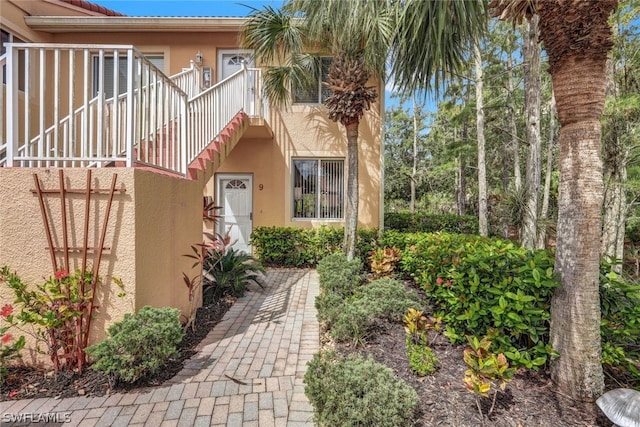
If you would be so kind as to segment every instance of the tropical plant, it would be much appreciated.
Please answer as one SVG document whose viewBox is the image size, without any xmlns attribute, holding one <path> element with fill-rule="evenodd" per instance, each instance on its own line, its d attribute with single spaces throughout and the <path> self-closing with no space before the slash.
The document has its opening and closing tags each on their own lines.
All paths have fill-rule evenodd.
<svg viewBox="0 0 640 427">
<path fill-rule="evenodd" d="M 375 279 L 393 276 L 397 265 L 400 259 L 400 251 L 396 246 L 392 247 L 378 248 L 369 252 L 368 260 L 369 260 L 371 271 Z"/>
<path fill-rule="evenodd" d="M 183 272 L 183 281 L 187 287 L 188 293 L 189 307 L 188 312 L 184 317 L 186 318 L 185 325 L 185 330 L 189 328 L 195 328 L 196 306 L 197 300 L 196 293 L 203 288 L 204 277 L 202 273 L 205 260 L 213 253 L 224 253 L 233 243 L 228 232 L 224 235 L 217 233 L 203 233 L 204 239 L 202 243 L 191 245 L 191 253 L 184 256 L 195 260 L 191 269 L 198 267 L 198 273 L 191 277 L 186 273 Z M 217 223 L 219 216 L 206 213 L 219 208 L 207 203 L 204 207 L 203 216 L 214 222 L 214 228 Z"/>
<path fill-rule="evenodd" d="M 0 310 L 0 318 L 4 318 L 7 324 L 3 326 L 0 326 L 0 386 L 2 386 L 5 381 L 7 372 L 7 367 L 10 361 L 19 357 L 20 355 L 20 351 L 25 345 L 25 337 L 21 335 L 18 339 L 14 339 L 13 335 L 8 332 L 11 327 L 13 319 L 13 306 L 9 304 L 5 304 Z"/>
<path fill-rule="evenodd" d="M 465 362 L 469 368 L 465 373 L 464 380 L 466 386 L 468 390 L 476 395 L 476 404 L 484 425 L 484 417 L 479 397 L 488 397 L 493 384 L 497 385 L 502 390 L 506 388 L 506 383 L 511 381 L 516 372 L 515 368 L 510 368 L 505 355 L 501 353 L 497 354 L 490 352 L 491 340 L 485 337 L 480 340 L 474 336 L 467 336 L 468 347 L 464 349 L 463 356 Z M 491 406 L 486 415 L 490 416 L 494 408 L 498 392 L 498 390 L 495 390 Z"/>
<path fill-rule="evenodd" d="M 90 271 L 84 273 L 80 270 L 70 273 L 65 270 L 59 270 L 44 283 L 31 287 L 5 265 L 0 270 L 0 282 L 4 282 L 14 293 L 15 313 L 8 315 L 7 320 L 14 326 L 33 336 L 37 343 L 37 350 L 41 351 L 39 345 L 44 344 L 47 348 L 41 352 L 48 354 L 52 362 L 54 370 L 58 372 L 64 369 L 82 371 L 86 363 L 85 350 L 88 344 L 92 306 L 94 305 L 95 286 L 91 286 L 100 282 Z M 122 288 L 122 284 L 117 278 L 112 278 L 113 283 Z M 120 291 L 116 295 L 125 296 L 124 292 Z M 18 346 L 24 346 L 23 342 L 19 339 Z"/>
<path fill-rule="evenodd" d="M 425 316 L 423 311 L 409 308 L 404 318 L 406 337 L 406 352 L 411 369 L 418 375 L 423 376 L 433 372 L 438 367 L 438 359 L 429 346 L 428 334 L 428 330 L 432 328 L 435 330 L 439 330 L 439 321 L 435 319 L 429 319 Z"/>
<path fill-rule="evenodd" d="M 394 32 L 394 17 L 388 1 L 366 2 L 347 2 L 340 0 L 293 0 L 279 11 L 269 7 L 253 11 L 243 29 L 243 45 L 254 50 L 256 57 L 266 65 L 265 78 L 265 90 L 271 101 L 279 105 L 290 103 L 290 89 L 308 86 L 310 81 L 316 81 L 319 73 L 318 61 L 306 53 L 317 46 L 326 47 L 327 51 L 321 53 L 333 56 L 325 85 L 332 92 L 325 101 L 329 119 L 344 126 L 347 138 L 347 200 L 345 213 L 344 250 L 350 260 L 354 257 L 356 248 L 359 194 L 358 187 L 358 128 L 362 117 L 379 95 L 376 87 L 369 84 L 370 79 L 383 79 L 388 51 Z"/>
<path fill-rule="evenodd" d="M 243 295 L 249 282 L 253 282 L 262 287 L 261 273 L 265 272 L 264 268 L 250 255 L 238 250 L 229 247 L 225 252 L 219 251 L 209 250 L 203 264 L 203 277 L 211 282 L 203 288 L 203 298 L 207 297 L 210 292 L 214 298 L 218 298 L 224 295 L 230 295 L 235 297 L 239 297 Z"/>
</svg>

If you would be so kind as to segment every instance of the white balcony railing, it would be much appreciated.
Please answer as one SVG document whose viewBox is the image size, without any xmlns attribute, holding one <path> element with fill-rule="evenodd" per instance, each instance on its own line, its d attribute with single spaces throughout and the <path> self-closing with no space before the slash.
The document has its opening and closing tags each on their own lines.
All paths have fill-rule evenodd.
<svg viewBox="0 0 640 427">
<path fill-rule="evenodd" d="M 130 167 L 136 164 L 142 164 L 186 175 L 188 166 L 241 110 L 249 115 L 262 117 L 269 112 L 261 98 L 261 74 L 259 69 L 244 69 L 200 94 L 200 71 L 195 65 L 170 78 L 161 72 L 133 46 L 37 44 L 8 44 L 6 60 L 6 91 L 0 91 L 6 100 L 5 141 L 0 141 L 0 166 L 55 167 L 98 167 L 123 164 Z"/>
<path fill-rule="evenodd" d="M 6 147 L 5 128 L 4 124 L 5 120 L 5 116 L 2 114 L 0 114 L 0 167 L 4 166 L 6 162 Z M 5 76 L 6 54 L 1 56 L 0 57 L 0 108 L 6 108 L 5 99 Z"/>
</svg>

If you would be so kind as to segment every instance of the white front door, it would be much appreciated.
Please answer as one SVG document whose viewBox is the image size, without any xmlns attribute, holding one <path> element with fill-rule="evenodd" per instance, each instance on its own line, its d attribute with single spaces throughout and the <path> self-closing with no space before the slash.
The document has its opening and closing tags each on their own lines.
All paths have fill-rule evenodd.
<svg viewBox="0 0 640 427">
<path fill-rule="evenodd" d="M 217 232 L 224 236 L 228 232 L 235 249 L 251 254 L 251 248 L 249 240 L 252 229 L 252 175 L 227 174 L 216 175 L 216 182 L 217 206 L 221 206 Z"/>
<path fill-rule="evenodd" d="M 246 63 L 249 68 L 253 67 L 252 55 L 252 51 L 245 51 L 221 49 L 218 54 L 218 80 L 220 81 L 228 77 L 241 69 L 242 63 Z"/>
<path fill-rule="evenodd" d="M 242 69 L 243 62 L 249 68 L 254 67 L 251 51 L 237 50 L 231 50 L 221 49 L 218 53 L 218 81 L 221 81 L 232 75 Z M 245 112 L 251 116 L 254 112 L 254 101 L 255 84 L 252 73 L 248 73 L 248 79 L 246 89 L 246 98 Z"/>
</svg>

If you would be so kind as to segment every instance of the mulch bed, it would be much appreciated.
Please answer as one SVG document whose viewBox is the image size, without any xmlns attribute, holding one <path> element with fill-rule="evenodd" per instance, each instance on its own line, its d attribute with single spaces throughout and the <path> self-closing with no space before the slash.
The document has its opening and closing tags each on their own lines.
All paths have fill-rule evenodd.
<svg viewBox="0 0 640 427">
<path fill-rule="evenodd" d="M 195 348 L 210 331 L 222 318 L 234 302 L 234 298 L 225 298 L 198 309 L 194 327 L 186 330 L 185 335 L 178 347 L 178 355 L 167 363 L 167 365 L 153 376 L 143 378 L 132 384 L 117 384 L 111 388 L 107 377 L 100 372 L 88 368 L 81 374 L 74 372 L 62 372 L 56 375 L 52 370 L 23 366 L 9 367 L 8 381 L 0 390 L 0 400 L 52 397 L 60 398 L 82 396 L 101 396 L 115 392 L 123 392 L 150 386 L 159 386 L 174 376 L 184 367 L 184 362 L 196 353 Z"/>
<path fill-rule="evenodd" d="M 418 393 L 418 406 L 413 425 L 422 427 L 437 426 L 482 426 L 482 420 L 479 414 L 474 395 L 465 388 L 463 381 L 464 373 L 467 369 L 462 357 L 463 346 L 450 344 L 447 338 L 441 335 L 432 336 L 432 348 L 440 361 L 438 369 L 433 375 L 419 377 L 411 371 L 405 352 L 405 332 L 402 325 L 379 321 L 365 346 L 355 349 L 347 344 L 332 343 L 338 352 L 345 355 L 355 352 L 364 356 L 371 355 L 376 361 L 389 367 L 402 379 L 412 386 Z M 506 390 L 499 393 L 491 418 L 484 418 L 484 425 L 500 427 L 535 426 L 545 427 L 576 426 L 611 426 L 611 422 L 606 419 L 595 405 L 578 402 L 558 392 L 546 372 L 539 373 L 523 370 L 518 372 L 514 380 L 507 384 Z M 481 404 L 484 414 L 488 413 L 492 400 L 483 397 Z"/>
</svg>

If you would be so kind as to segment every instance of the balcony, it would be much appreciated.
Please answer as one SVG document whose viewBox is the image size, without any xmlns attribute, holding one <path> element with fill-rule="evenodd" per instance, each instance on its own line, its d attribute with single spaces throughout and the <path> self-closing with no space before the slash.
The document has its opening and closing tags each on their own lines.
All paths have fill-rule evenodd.
<svg viewBox="0 0 640 427">
<path fill-rule="evenodd" d="M 200 69 L 192 64 L 179 74 L 167 76 L 132 45 L 82 45 L 15 43 L 8 45 L 7 53 L 0 59 L 5 85 L 0 85 L 0 103 L 5 106 L 0 132 L 0 167 L 56 167 L 75 168 L 120 166 L 153 168 L 183 177 L 194 177 L 194 171 L 202 167 L 202 159 L 213 161 L 230 151 L 229 141 L 236 141 L 251 124 L 261 127 L 268 126 L 269 113 L 268 105 L 262 95 L 262 70 L 245 68 L 204 91 L 200 86 Z"/>
</svg>

